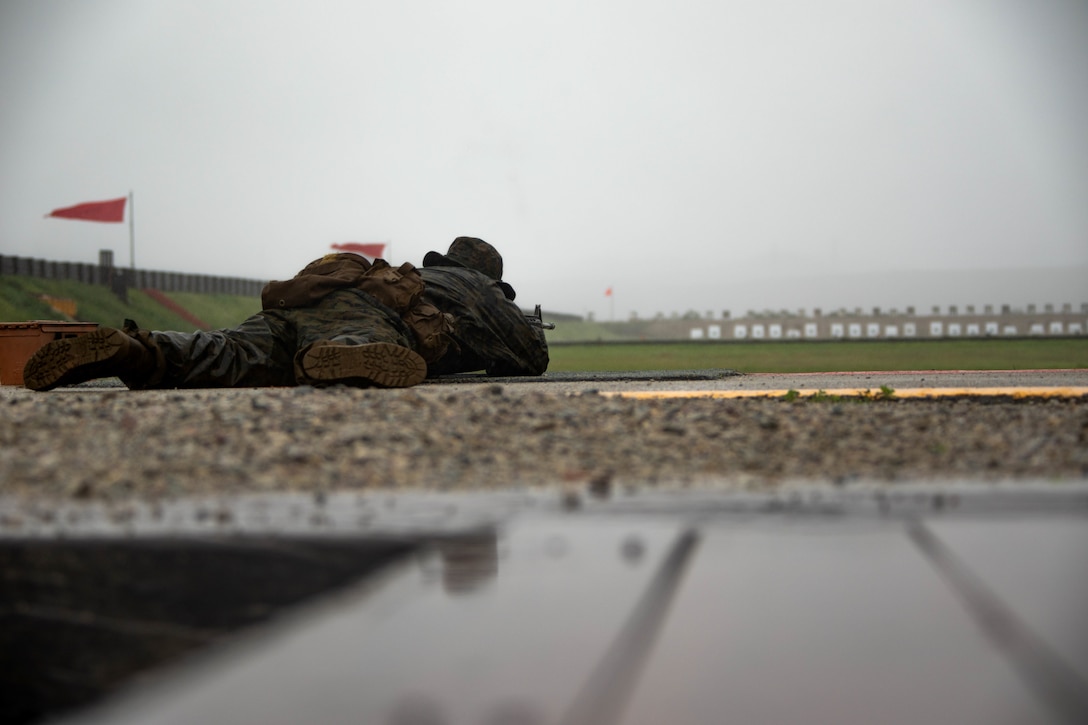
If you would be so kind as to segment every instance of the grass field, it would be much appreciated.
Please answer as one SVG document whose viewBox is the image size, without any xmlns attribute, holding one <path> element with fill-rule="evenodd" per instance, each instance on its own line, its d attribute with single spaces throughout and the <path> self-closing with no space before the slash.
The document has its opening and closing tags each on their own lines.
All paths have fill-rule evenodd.
<svg viewBox="0 0 1088 725">
<path fill-rule="evenodd" d="M 729 368 L 741 372 L 804 372 L 890 370 L 978 370 L 1088 368 L 1088 338 L 1063 339 L 993 339 L 917 341 L 751 342 L 556 344 L 551 346 L 550 371 L 621 371 Z"/>
</svg>

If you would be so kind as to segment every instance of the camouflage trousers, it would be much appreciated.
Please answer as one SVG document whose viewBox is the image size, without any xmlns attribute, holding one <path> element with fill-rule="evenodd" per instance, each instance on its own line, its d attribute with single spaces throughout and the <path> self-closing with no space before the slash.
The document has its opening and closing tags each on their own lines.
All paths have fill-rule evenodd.
<svg viewBox="0 0 1088 725">
<path fill-rule="evenodd" d="M 310 346 L 322 341 L 350 344 L 388 342 L 416 350 L 416 341 L 411 331 L 396 313 L 365 292 L 357 289 L 342 289 L 329 294 L 312 307 L 261 311 L 234 328 L 190 333 L 140 330 L 128 332 L 155 350 L 158 361 L 156 372 L 146 380 L 122 380 L 131 388 L 187 388 L 289 386 L 308 383 L 298 362 Z"/>
</svg>

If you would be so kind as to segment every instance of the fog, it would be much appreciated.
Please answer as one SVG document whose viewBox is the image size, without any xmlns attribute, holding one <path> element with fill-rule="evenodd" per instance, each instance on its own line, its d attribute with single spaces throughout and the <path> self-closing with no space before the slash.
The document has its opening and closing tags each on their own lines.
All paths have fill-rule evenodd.
<svg viewBox="0 0 1088 725">
<path fill-rule="evenodd" d="M 775 309 L 1088 302 L 1088 4 L 1077 0 L 913 0 L 549 2 L 181 2 L 8 0 L 0 10 L 0 254 L 95 262 L 99 249 L 114 249 L 117 264 L 129 265 L 129 225 L 42 218 L 55 207 L 135 194 L 135 264 L 143 268 L 268 279 L 286 278 L 337 242 L 386 242 L 390 261 L 416 261 L 460 235 L 480 236 L 500 248 L 520 303 L 605 319 L 670 312 Z"/>
</svg>

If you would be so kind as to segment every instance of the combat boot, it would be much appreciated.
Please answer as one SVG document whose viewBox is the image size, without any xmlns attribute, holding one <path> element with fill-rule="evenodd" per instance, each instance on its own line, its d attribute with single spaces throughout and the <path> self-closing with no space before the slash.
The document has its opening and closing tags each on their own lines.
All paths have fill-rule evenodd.
<svg viewBox="0 0 1088 725">
<path fill-rule="evenodd" d="M 101 327 L 88 334 L 52 341 L 37 351 L 26 363 L 23 373 L 25 387 L 39 391 L 46 391 L 57 387 L 73 385 L 94 379 L 115 376 L 139 379 L 148 377 L 154 372 L 156 364 L 154 353 L 138 340 L 115 328 Z"/>
<path fill-rule="evenodd" d="M 379 342 L 356 345 L 326 342 L 317 342 L 302 352 L 299 362 L 301 373 L 299 382 L 321 385 L 340 383 L 361 386 L 374 386 L 388 388 L 410 387 L 420 383 L 426 378 L 427 370 L 426 362 L 421 356 L 409 348 L 391 343 Z"/>
</svg>

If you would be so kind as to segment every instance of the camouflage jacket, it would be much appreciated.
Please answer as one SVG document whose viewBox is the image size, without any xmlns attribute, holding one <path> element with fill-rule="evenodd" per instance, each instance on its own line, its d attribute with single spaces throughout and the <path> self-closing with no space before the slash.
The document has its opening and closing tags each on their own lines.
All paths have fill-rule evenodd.
<svg viewBox="0 0 1088 725">
<path fill-rule="evenodd" d="M 499 376 L 541 375 L 546 371 L 549 361 L 548 347 L 541 327 L 530 322 L 516 304 L 506 298 L 498 284 L 482 273 L 460 267 L 424 267 L 419 269 L 425 283 L 422 299 L 453 317 L 452 344 L 442 358 L 428 366 L 428 375 L 438 375 L 485 370 L 488 375 Z"/>
<path fill-rule="evenodd" d="M 404 313 L 417 303 L 423 288 L 423 282 L 416 268 L 408 262 L 394 269 L 384 259 L 377 259 L 372 262 L 361 256 L 351 253 L 333 253 L 313 261 L 290 280 L 269 282 L 262 291 L 262 309 L 288 309 L 312 306 L 335 290 L 347 288 L 362 289 L 399 313 Z"/>
<path fill-rule="evenodd" d="M 424 283 L 419 270 L 408 262 L 395 269 L 382 259 L 376 259 L 372 262 L 359 255 L 348 253 L 337 253 L 328 255 L 312 262 L 290 280 L 269 282 L 262 291 L 262 309 L 267 310 L 297 309 L 316 305 L 332 292 L 342 289 L 360 289 L 401 317 L 412 331 L 416 342 L 415 349 L 430 364 L 445 356 L 451 341 L 449 334 L 453 322 L 435 307 L 426 303 L 422 297 Z"/>
</svg>

